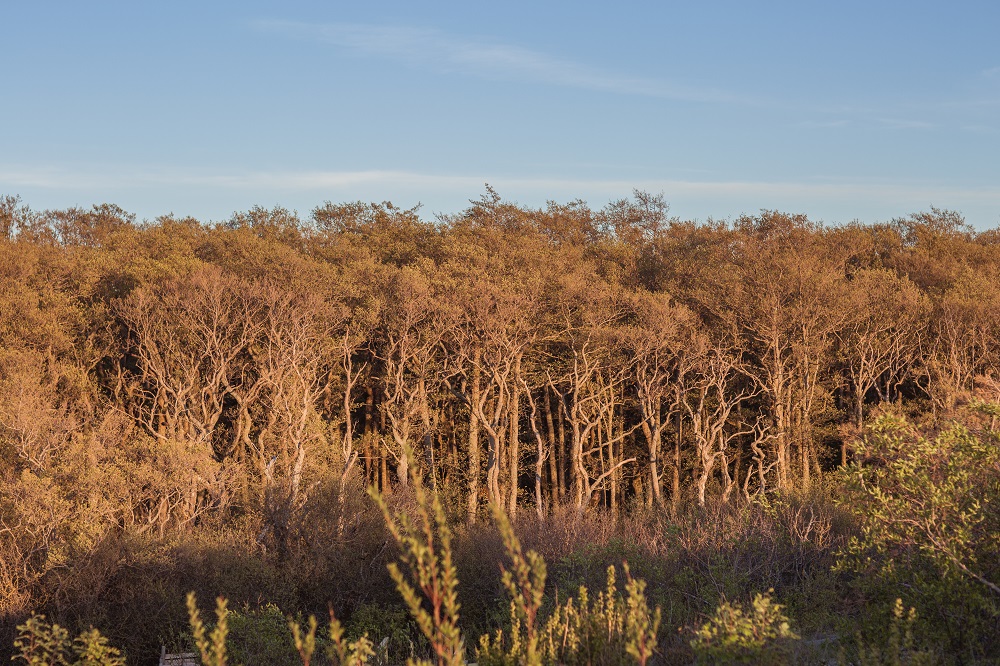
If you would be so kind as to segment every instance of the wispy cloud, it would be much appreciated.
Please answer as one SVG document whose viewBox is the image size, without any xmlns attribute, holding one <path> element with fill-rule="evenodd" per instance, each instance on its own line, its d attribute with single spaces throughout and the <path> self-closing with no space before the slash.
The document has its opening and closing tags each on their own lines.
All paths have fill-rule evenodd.
<svg viewBox="0 0 1000 666">
<path fill-rule="evenodd" d="M 1000 130 L 996 127 L 988 125 L 972 124 L 963 126 L 960 128 L 964 131 L 982 134 L 988 134 L 993 135 L 1000 134 Z"/>
<path fill-rule="evenodd" d="M 892 129 L 903 129 L 901 130 L 912 129 L 920 130 L 927 129 L 931 129 L 935 126 L 933 124 L 925 121 L 904 119 L 888 118 L 882 118 L 878 121 L 883 125 Z"/>
<path fill-rule="evenodd" d="M 328 188 L 334 189 L 371 184 L 380 185 L 442 188 L 480 186 L 485 182 L 478 177 L 425 174 L 390 170 L 332 171 L 257 171 L 213 173 L 198 170 L 141 169 L 88 168 L 8 167 L 0 166 L 0 185 L 11 187 L 27 187 L 45 189 L 132 189 L 152 186 L 195 187 L 230 189 L 314 190 Z"/>
<path fill-rule="evenodd" d="M 520 46 L 504 43 L 485 37 L 474 39 L 452 35 L 438 30 L 412 27 L 343 23 L 315 24 L 289 21 L 262 20 L 252 23 L 256 29 L 297 38 L 323 41 L 362 55 L 380 57 L 399 61 L 411 66 L 428 68 L 440 71 L 456 71 L 487 78 L 518 80 L 613 93 L 698 102 L 751 102 L 724 91 L 715 89 L 677 85 L 661 79 L 633 76 L 588 65 Z"/>
<path fill-rule="evenodd" d="M 0 187 L 82 190 L 124 190 L 154 187 L 182 187 L 248 191 L 292 192 L 324 191 L 331 193 L 374 185 L 385 190 L 401 189 L 426 192 L 461 191 L 473 196 L 489 183 L 503 192 L 570 194 L 574 196 L 618 196 L 635 188 L 650 191 L 664 191 L 668 197 L 697 196 L 749 197 L 775 200 L 838 199 L 849 198 L 909 201 L 972 201 L 1000 206 L 1000 187 L 957 187 L 924 183 L 889 182 L 807 181 L 694 180 L 647 178 L 631 179 L 599 179 L 548 177 L 514 177 L 484 173 L 469 175 L 422 173 L 398 170 L 326 171 L 251 171 L 235 173 L 209 173 L 190 170 L 134 169 L 121 170 L 30 168 L 0 165 Z"/>
<path fill-rule="evenodd" d="M 836 128 L 848 126 L 851 122 L 843 118 L 838 120 L 820 121 L 803 121 L 798 123 L 799 127 L 820 129 L 825 128 Z"/>
<path fill-rule="evenodd" d="M 983 76 L 990 78 L 1000 78 L 1000 66 L 989 68 L 982 71 Z"/>
</svg>

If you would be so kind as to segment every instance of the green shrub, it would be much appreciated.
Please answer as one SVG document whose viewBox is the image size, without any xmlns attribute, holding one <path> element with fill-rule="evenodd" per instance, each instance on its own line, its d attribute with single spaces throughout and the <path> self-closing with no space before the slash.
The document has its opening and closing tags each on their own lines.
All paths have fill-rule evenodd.
<svg viewBox="0 0 1000 666">
<path fill-rule="evenodd" d="M 539 633 L 538 629 L 539 613 L 544 600 L 545 584 L 547 574 L 545 560 L 532 550 L 525 554 L 510 522 L 502 507 L 494 503 L 493 513 L 511 564 L 511 569 L 502 566 L 502 582 L 511 598 L 511 628 L 508 634 L 509 639 L 505 647 L 502 632 L 498 633 L 496 643 L 491 645 L 488 635 L 481 638 L 479 660 L 485 664 L 502 662 L 519 663 L 529 666 L 539 666 L 544 662 L 539 647 Z"/>
<path fill-rule="evenodd" d="M 228 617 L 228 652 L 232 663 L 248 666 L 279 664 L 287 660 L 294 650 L 293 640 L 289 632 L 289 623 L 284 613 L 275 604 L 268 604 L 258 609 L 245 608 L 231 611 Z"/>
<path fill-rule="evenodd" d="M 439 495 L 425 489 L 419 476 L 414 472 L 411 478 L 417 518 L 415 523 L 405 511 L 392 512 L 384 498 L 372 489 L 371 495 L 381 508 L 389 531 L 401 550 L 400 560 L 410 572 L 408 578 L 396 563 L 389 563 L 388 570 L 413 619 L 427 640 L 439 666 L 464 666 L 465 644 L 459 625 L 458 579 L 452 556 L 452 534 Z M 411 659 L 409 663 L 431 663 L 424 661 Z"/>
<path fill-rule="evenodd" d="M 376 655 L 371 642 L 365 634 L 353 641 L 346 640 L 344 636 L 344 629 L 331 610 L 330 615 L 330 645 L 327 650 L 327 654 L 334 666 L 364 666 L 370 658 Z M 303 651 L 297 627 L 293 622 L 292 628 L 296 638 L 296 646 L 302 656 Z M 310 631 L 314 636 L 316 627 L 315 618 L 310 617 Z M 308 659 L 303 658 L 303 666 L 309 666 Z"/>
<path fill-rule="evenodd" d="M 645 666 L 648 660 L 652 657 L 657 645 L 657 636 L 661 620 L 661 610 L 658 606 L 651 615 L 645 593 L 646 585 L 645 581 L 633 578 L 626 563 L 624 566 L 627 580 L 626 590 L 627 594 L 626 601 L 625 627 L 626 639 L 625 644 L 626 650 L 641 666 Z"/>
<path fill-rule="evenodd" d="M 401 663 L 406 655 L 412 656 L 419 649 L 423 650 L 427 647 L 426 640 L 415 625 L 405 609 L 400 607 L 387 607 L 371 604 L 361 606 L 352 613 L 346 627 L 346 635 L 353 639 L 368 635 L 376 646 L 375 660 L 379 663 Z"/>
<path fill-rule="evenodd" d="M 203 666 L 226 666 L 228 662 L 227 647 L 228 625 L 228 603 L 226 599 L 218 597 L 216 603 L 217 624 L 209 631 L 200 616 L 195 594 L 192 592 L 187 595 L 187 605 L 190 625 L 194 639 L 195 645 L 200 655 Z"/>
<path fill-rule="evenodd" d="M 1000 526 L 991 514 L 1000 499 L 1000 451 L 995 442 L 983 442 L 962 426 L 956 425 L 930 439 L 922 436 L 903 420 L 884 416 L 871 427 L 869 435 L 856 445 L 858 460 L 848 471 L 847 478 L 852 500 L 861 500 L 856 508 L 864 521 L 863 535 L 853 540 L 848 554 L 870 551 L 893 553 L 905 550 L 924 558 L 945 578 L 964 577 L 979 584 L 990 593 L 1000 595 L 1000 581 L 991 581 L 981 559 L 995 559 L 994 551 L 1000 535 Z"/>
<path fill-rule="evenodd" d="M 66 629 L 57 624 L 47 622 L 44 615 L 34 615 L 23 624 L 18 626 L 18 635 L 14 643 L 15 652 L 13 661 L 33 666 L 124 666 L 125 661 L 118 649 L 109 645 L 107 640 L 98 630 L 91 628 L 71 640 Z"/>
<path fill-rule="evenodd" d="M 348 641 L 345 637 L 345 632 L 343 627 L 331 610 L 330 614 L 329 635 L 329 642 L 325 651 L 330 663 L 336 666 L 365 666 L 371 657 L 376 655 L 367 635 L 363 635 L 355 641 Z M 304 633 L 298 621 L 288 620 L 288 626 L 291 631 L 295 649 L 303 666 L 310 666 L 317 647 L 317 639 L 316 635 L 318 624 L 315 616 L 310 616 L 308 622 L 308 628 Z"/>
<path fill-rule="evenodd" d="M 1000 619 L 1000 463 L 1000 440 L 988 430 L 977 435 L 958 423 L 938 432 L 925 434 L 900 417 L 882 416 L 870 426 L 864 438 L 856 444 L 856 461 L 844 473 L 846 492 L 842 503 L 856 513 L 861 528 L 840 553 L 836 570 L 857 574 L 853 583 L 865 596 L 892 600 L 900 589 L 929 613 L 923 619 L 926 631 L 935 633 L 937 642 L 951 642 L 950 651 L 975 658 L 1000 649 L 997 631 Z"/>
<path fill-rule="evenodd" d="M 775 664 L 787 663 L 792 645 L 799 638 L 790 628 L 789 620 L 783 612 L 784 607 L 771 601 L 770 592 L 766 594 L 756 594 L 752 603 L 752 608 L 746 611 L 739 603 L 722 602 L 710 620 L 696 631 L 696 637 L 691 643 L 699 663 L 710 664 L 720 663 Z"/>
<path fill-rule="evenodd" d="M 858 666 L 928 666 L 938 663 L 938 659 L 932 651 L 916 649 L 913 629 L 916 618 L 916 612 L 914 608 L 904 611 L 904 607 L 901 599 L 896 599 L 893 609 L 886 641 L 884 646 L 878 646 L 873 643 L 866 643 L 859 634 L 858 639 Z M 842 655 L 841 664 L 847 663 Z"/>
<path fill-rule="evenodd" d="M 532 640 L 523 619 L 525 614 L 518 610 L 522 602 L 516 599 L 511 602 L 511 625 L 509 631 L 498 630 L 493 636 L 485 635 L 480 639 L 478 658 L 481 666 L 513 666 L 517 664 L 572 665 L 645 663 L 655 651 L 660 620 L 660 608 L 650 613 L 644 594 L 644 584 L 628 577 L 627 598 L 618 592 L 614 566 L 608 568 L 606 587 L 592 600 L 585 586 L 580 588 L 577 595 L 556 606 L 535 632 L 537 647 L 533 655 L 529 650 Z"/>
<path fill-rule="evenodd" d="M 331 610 L 328 641 L 317 639 L 318 622 L 314 616 L 310 616 L 305 631 L 298 621 L 285 618 L 276 606 L 267 606 L 256 612 L 241 613 L 229 612 L 225 598 L 218 598 L 216 607 L 217 623 L 210 631 L 201 619 L 194 592 L 187 597 L 190 625 L 194 641 L 204 666 L 225 666 L 231 661 L 237 664 L 270 664 L 293 663 L 297 655 L 303 666 L 310 666 L 319 646 L 326 642 L 325 653 L 330 663 L 336 666 L 364 666 L 375 653 L 366 634 L 351 642 L 346 639 L 344 628 Z M 237 638 L 235 650 L 229 647 L 230 638 Z"/>
</svg>

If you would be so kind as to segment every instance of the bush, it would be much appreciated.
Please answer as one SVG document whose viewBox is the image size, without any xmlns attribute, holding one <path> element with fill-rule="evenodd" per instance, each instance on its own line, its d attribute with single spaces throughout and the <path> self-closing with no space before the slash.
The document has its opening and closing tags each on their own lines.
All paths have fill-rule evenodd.
<svg viewBox="0 0 1000 666">
<path fill-rule="evenodd" d="M 14 642 L 15 652 L 13 660 L 31 666 L 124 666 L 125 661 L 118 649 L 108 644 L 107 640 L 98 630 L 91 628 L 71 640 L 68 631 L 57 624 L 48 623 L 44 615 L 34 615 L 23 624 L 18 626 L 18 636 Z"/>
<path fill-rule="evenodd" d="M 231 611 L 228 618 L 229 652 L 232 662 L 244 666 L 265 666 L 287 662 L 290 655 L 294 654 L 294 645 L 285 614 L 275 604 L 268 604 L 258 609 L 244 608 L 240 610 Z"/>
<path fill-rule="evenodd" d="M 784 607 L 773 602 L 769 592 L 765 594 L 756 594 L 752 603 L 752 609 L 746 612 L 739 602 L 723 602 L 710 620 L 697 630 L 695 639 L 691 643 L 699 663 L 712 664 L 718 663 L 779 664 L 788 662 L 792 645 L 799 637 L 791 630 L 789 620 L 783 612 Z"/>
<path fill-rule="evenodd" d="M 520 542 L 502 509 L 496 508 L 494 512 L 512 567 L 503 569 L 503 583 L 511 596 L 509 631 L 498 630 L 493 636 L 482 635 L 477 660 L 484 666 L 607 664 L 638 663 L 644 666 L 656 650 L 661 611 L 658 607 L 651 613 L 645 595 L 645 582 L 632 578 L 625 564 L 627 598 L 618 593 L 614 566 L 608 568 L 606 586 L 594 602 L 590 602 L 586 587 L 581 587 L 577 596 L 555 607 L 544 622 L 539 619 L 545 592 L 546 568 L 544 559 L 534 551 L 523 552 Z"/>
<path fill-rule="evenodd" d="M 452 556 L 452 534 L 439 496 L 423 487 L 420 477 L 414 472 L 411 479 L 415 502 L 416 523 L 405 511 L 392 512 L 384 498 L 372 489 L 371 494 L 382 510 L 388 529 L 400 550 L 400 561 L 408 568 L 408 577 L 395 562 L 388 565 L 388 570 L 414 621 L 428 641 L 439 666 L 464 666 L 465 643 L 459 625 L 458 579 Z"/>
<path fill-rule="evenodd" d="M 421 634 L 404 608 L 398 607 L 386 607 L 370 604 L 366 604 L 355 610 L 351 615 L 347 624 L 347 636 L 354 640 L 366 635 L 370 637 L 376 646 L 376 661 L 380 663 L 402 663 L 406 656 L 411 656 L 417 651 L 426 649 L 426 640 Z"/>
<path fill-rule="evenodd" d="M 858 646 L 858 666 L 930 666 L 939 662 L 936 655 L 930 651 L 915 648 L 914 627 L 917 612 L 912 607 L 906 613 L 901 599 L 896 599 L 893 609 L 885 644 L 881 647 L 873 643 L 865 643 L 861 636 L 857 636 Z M 845 659 L 841 655 L 840 663 L 845 665 Z"/>
<path fill-rule="evenodd" d="M 884 416 L 875 421 L 856 447 L 857 461 L 844 472 L 847 493 L 842 502 L 856 514 L 862 527 L 841 552 L 837 570 L 860 574 L 854 584 L 865 596 L 891 599 L 902 589 L 921 607 L 930 611 L 926 619 L 955 654 L 988 654 L 1000 647 L 1000 552 L 995 545 L 1000 541 L 1000 440 L 988 430 L 977 435 L 957 423 L 940 432 L 926 434 L 899 417 Z"/>
</svg>

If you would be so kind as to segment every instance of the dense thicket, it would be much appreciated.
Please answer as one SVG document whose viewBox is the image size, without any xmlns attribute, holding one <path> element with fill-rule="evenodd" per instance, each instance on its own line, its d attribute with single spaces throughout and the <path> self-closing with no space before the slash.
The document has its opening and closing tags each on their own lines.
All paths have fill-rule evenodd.
<svg viewBox="0 0 1000 666">
<path fill-rule="evenodd" d="M 770 497 L 806 496 L 828 486 L 831 473 L 871 454 L 855 441 L 876 412 L 892 410 L 935 432 L 966 407 L 1000 402 L 1000 235 L 972 230 L 957 213 L 934 209 L 882 224 L 825 227 L 802 216 L 769 211 L 728 222 L 694 223 L 671 218 L 662 198 L 641 193 L 594 211 L 581 202 L 530 209 L 505 202 L 491 190 L 462 213 L 429 221 L 390 204 L 324 204 L 305 221 L 285 209 L 253 209 L 218 224 L 166 216 L 144 223 L 114 205 L 37 213 L 12 196 L 0 201 L 0 609 L 7 626 L 35 608 L 121 625 L 153 618 L 149 598 L 183 617 L 181 587 L 200 588 L 209 599 L 237 569 L 243 585 L 281 607 L 378 604 L 384 540 L 378 518 L 358 489 L 369 485 L 403 497 L 413 467 L 446 501 L 452 519 L 473 525 L 492 502 L 541 519 L 567 511 L 627 522 L 636 513 L 670 516 L 683 525 L 685 507 L 749 506 Z M 128 598 L 131 610 L 109 609 L 114 598 Z M 146 630 L 150 644 L 164 639 L 160 626 Z"/>
</svg>

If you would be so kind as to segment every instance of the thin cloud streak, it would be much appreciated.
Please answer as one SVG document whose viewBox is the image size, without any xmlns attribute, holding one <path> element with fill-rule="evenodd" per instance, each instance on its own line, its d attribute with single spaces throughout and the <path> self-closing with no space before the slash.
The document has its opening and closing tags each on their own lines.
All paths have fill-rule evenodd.
<svg viewBox="0 0 1000 666">
<path fill-rule="evenodd" d="M 290 21 L 263 20 L 252 23 L 256 29 L 302 39 L 319 40 L 363 55 L 382 57 L 400 61 L 410 66 L 427 67 L 441 71 L 459 71 L 483 77 L 522 80 L 603 92 L 696 102 L 753 102 L 719 90 L 695 88 L 675 85 L 659 79 L 629 76 L 559 58 L 537 51 L 484 38 L 475 41 L 430 29 L 408 27 L 342 23 L 314 24 Z"/>
<path fill-rule="evenodd" d="M 797 124 L 799 127 L 819 129 L 845 127 L 849 125 L 851 122 L 845 119 L 840 120 L 824 121 L 802 121 Z"/>
<path fill-rule="evenodd" d="M 516 190 L 524 192 L 573 192 L 582 195 L 620 195 L 636 188 L 648 191 L 663 191 L 669 196 L 744 196 L 775 198 L 857 198 L 907 201 L 960 200 L 1000 205 L 1000 187 L 972 188 L 910 184 L 831 182 L 705 181 L 670 179 L 588 179 L 543 177 L 531 178 L 479 175 L 424 174 L 392 170 L 273 172 L 252 172 L 228 174 L 203 174 L 157 170 L 132 170 L 122 173 L 49 169 L 0 167 L 0 187 L 80 190 L 89 189 L 126 190 L 160 186 L 225 189 L 230 190 L 303 192 L 341 189 L 375 185 L 387 188 L 422 189 L 428 191 L 480 191 L 487 182 L 501 190 Z"/>
<path fill-rule="evenodd" d="M 249 24 L 257 31 L 296 39 L 323 42 L 360 56 L 383 58 L 403 63 L 407 66 L 441 72 L 458 72 L 487 79 L 524 81 L 608 93 L 696 103 L 734 104 L 762 108 L 798 108 L 803 111 L 853 116 L 856 121 L 874 123 L 895 129 L 930 129 L 934 125 L 918 120 L 896 120 L 886 114 L 899 113 L 912 104 L 894 105 L 890 108 L 860 104 L 820 104 L 801 101 L 757 98 L 716 88 L 679 85 L 660 78 L 638 77 L 588 65 L 520 46 L 503 43 L 487 37 L 472 39 L 429 28 L 355 23 L 314 23 L 280 20 L 256 20 Z M 954 100 L 945 103 L 928 101 L 917 104 L 912 111 L 920 112 L 943 105 L 958 108 L 990 107 L 997 103 L 993 100 Z M 830 127 L 819 121 L 814 127 Z"/>
<path fill-rule="evenodd" d="M 935 126 L 933 124 L 925 121 L 888 118 L 883 118 L 878 121 L 885 126 L 892 129 L 902 129 L 900 130 L 913 129 L 920 130 L 927 129 L 931 129 Z"/>
</svg>

